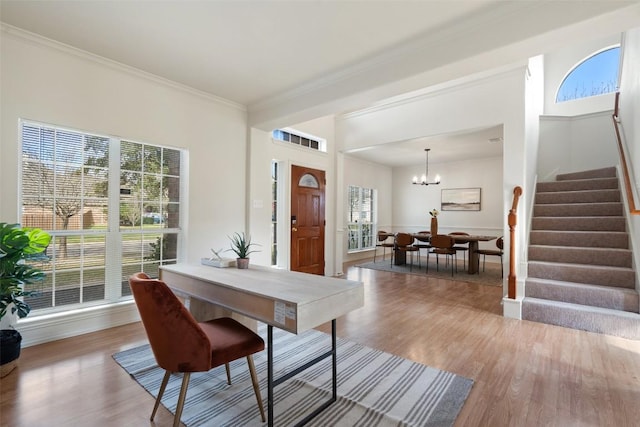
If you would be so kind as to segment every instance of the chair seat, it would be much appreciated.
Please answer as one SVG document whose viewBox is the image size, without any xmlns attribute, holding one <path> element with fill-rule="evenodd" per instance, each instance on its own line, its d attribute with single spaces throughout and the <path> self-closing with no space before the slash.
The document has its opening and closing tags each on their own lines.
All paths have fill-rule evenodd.
<svg viewBox="0 0 640 427">
<path fill-rule="evenodd" d="M 258 335 L 235 320 L 231 318 L 220 318 L 204 322 L 200 322 L 199 325 L 207 336 L 211 344 L 212 354 L 211 368 L 227 363 L 230 360 L 235 360 L 260 351 L 264 350 L 265 346 L 264 340 Z"/>
<path fill-rule="evenodd" d="M 483 250 L 477 250 L 476 252 L 477 254 L 488 255 L 494 255 L 499 256 L 503 255 L 503 251 L 486 249 L 481 249 Z"/>
<path fill-rule="evenodd" d="M 434 249 L 430 252 L 432 253 L 439 254 L 451 255 L 455 255 L 456 253 L 455 249 L 439 248 L 432 248 Z"/>
</svg>

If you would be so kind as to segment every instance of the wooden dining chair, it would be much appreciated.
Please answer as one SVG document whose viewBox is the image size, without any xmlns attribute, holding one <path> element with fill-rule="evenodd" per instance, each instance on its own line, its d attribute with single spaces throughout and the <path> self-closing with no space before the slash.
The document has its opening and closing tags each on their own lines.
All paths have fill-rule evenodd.
<svg viewBox="0 0 640 427">
<path fill-rule="evenodd" d="M 458 252 L 463 252 L 463 266 L 466 270 L 466 254 L 469 250 L 469 242 L 464 240 L 460 240 L 456 239 L 454 242 L 454 249 Z M 469 233 L 465 232 L 450 232 L 449 235 L 454 236 L 469 236 Z"/>
<path fill-rule="evenodd" d="M 501 265 L 501 278 L 504 274 L 503 267 L 503 245 L 504 247 L 503 237 L 501 237 L 496 240 L 496 249 L 480 249 L 475 252 L 479 255 L 483 255 L 483 272 L 485 271 L 486 255 L 495 256 L 499 256 Z M 479 274 L 479 256 L 478 259 L 478 266 L 477 271 Z"/>
<path fill-rule="evenodd" d="M 386 248 L 391 248 L 393 251 L 394 245 L 394 241 L 388 241 L 389 237 L 393 237 L 393 234 L 380 230 L 377 234 L 377 239 L 376 248 L 374 252 L 374 264 L 376 260 L 377 248 L 379 247 L 383 247 L 383 260 L 384 262 Z"/>
<path fill-rule="evenodd" d="M 407 253 L 410 253 L 411 255 L 410 271 L 412 271 L 413 261 L 413 252 L 419 252 L 419 248 L 413 245 L 414 238 L 411 234 L 407 233 L 398 233 L 395 238 L 395 242 L 394 255 L 391 260 L 391 267 L 392 269 L 396 251 L 403 252 L 405 253 L 405 258 Z M 420 267 L 420 260 L 418 256 L 419 265 Z"/>
<path fill-rule="evenodd" d="M 221 318 L 198 323 L 182 303 L 163 281 L 152 279 L 144 273 L 136 273 L 129 278 L 129 283 L 152 350 L 157 363 L 165 372 L 150 419 L 153 420 L 171 374 L 176 373 L 184 373 L 175 413 L 173 427 L 179 426 L 191 372 L 205 372 L 217 366 L 226 365 L 227 383 L 231 384 L 229 362 L 243 357 L 247 358 L 250 374 L 262 421 L 265 422 L 264 410 L 252 355 L 265 349 L 264 339 L 232 318 Z"/>
<path fill-rule="evenodd" d="M 422 249 L 427 249 L 427 253 L 432 247 L 430 243 L 430 239 L 431 235 L 430 231 L 420 231 L 413 236 L 417 242 L 412 245 L 418 248 L 418 256 L 420 261 L 420 255 Z"/>
<path fill-rule="evenodd" d="M 454 248 L 455 241 L 451 236 L 447 235 L 437 235 L 431 237 L 431 241 L 432 249 L 428 252 L 427 265 L 427 274 L 429 269 L 429 253 L 432 253 L 436 255 L 436 263 L 437 271 L 439 271 L 439 255 L 444 255 L 451 258 L 451 273 L 453 277 L 454 271 L 454 267 L 457 273 L 457 252 Z"/>
</svg>

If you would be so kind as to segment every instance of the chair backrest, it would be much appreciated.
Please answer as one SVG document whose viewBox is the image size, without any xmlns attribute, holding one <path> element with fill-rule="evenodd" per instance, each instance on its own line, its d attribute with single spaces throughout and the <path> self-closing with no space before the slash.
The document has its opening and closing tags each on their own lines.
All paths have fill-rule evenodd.
<svg viewBox="0 0 640 427">
<path fill-rule="evenodd" d="M 437 235 L 431 237 L 431 245 L 436 248 L 445 249 L 449 249 L 453 247 L 455 243 L 454 239 L 450 236 L 448 235 Z"/>
<path fill-rule="evenodd" d="M 187 309 L 163 281 L 152 279 L 144 273 L 137 273 L 129 277 L 129 283 L 155 358 L 159 366 L 170 372 L 195 372 L 206 371 L 211 368 L 212 348 L 207 336 Z"/>
<path fill-rule="evenodd" d="M 390 238 L 390 234 L 389 233 L 385 231 L 379 230 L 377 234 L 377 238 L 379 242 L 383 242 L 388 239 L 389 236 Z"/>
<path fill-rule="evenodd" d="M 504 248 L 504 246 L 503 237 L 501 237 L 496 240 L 496 246 L 501 250 L 505 249 Z"/>
<path fill-rule="evenodd" d="M 399 247 L 404 247 L 408 246 L 412 244 L 414 240 L 413 236 L 407 233 L 398 233 L 396 236 L 396 245 Z"/>
</svg>

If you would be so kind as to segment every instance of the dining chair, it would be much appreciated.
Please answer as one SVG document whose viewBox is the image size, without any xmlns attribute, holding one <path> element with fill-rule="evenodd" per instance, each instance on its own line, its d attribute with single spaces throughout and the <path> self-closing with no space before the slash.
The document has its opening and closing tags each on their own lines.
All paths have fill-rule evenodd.
<svg viewBox="0 0 640 427">
<path fill-rule="evenodd" d="M 469 250 L 469 242 L 464 240 L 460 240 L 456 239 L 454 242 L 454 249 L 458 252 L 463 252 L 463 266 L 466 270 L 466 254 Z M 450 232 L 449 235 L 456 236 L 469 236 L 469 233 L 465 232 Z"/>
<path fill-rule="evenodd" d="M 439 255 L 444 255 L 451 258 L 451 273 L 453 277 L 455 267 L 457 273 L 457 252 L 454 248 L 455 241 L 451 236 L 447 235 L 437 235 L 431 237 L 431 241 L 432 249 L 428 252 L 427 263 L 427 274 L 429 269 L 429 253 L 432 253 L 436 255 L 436 261 L 437 271 L 439 271 Z"/>
<path fill-rule="evenodd" d="M 374 253 L 374 264 L 376 260 L 377 250 L 378 246 L 383 248 L 383 260 L 384 262 L 386 248 L 394 249 L 394 242 L 387 240 L 391 237 L 393 237 L 393 234 L 380 230 L 377 234 L 377 242 L 376 247 Z"/>
<path fill-rule="evenodd" d="M 496 240 L 496 245 L 497 249 L 479 249 L 475 252 L 479 255 L 483 255 L 483 272 L 485 271 L 486 255 L 495 256 L 499 256 L 501 265 L 501 278 L 504 274 L 503 267 L 503 247 L 504 243 L 503 241 L 503 237 L 501 237 Z M 478 268 L 479 266 L 479 256 L 478 258 Z M 477 269 L 479 274 L 479 267 L 478 269 Z"/>
<path fill-rule="evenodd" d="M 407 233 L 398 233 L 395 238 L 395 243 L 394 254 L 391 260 L 391 267 L 392 269 L 396 251 L 403 252 L 405 253 L 405 258 L 407 253 L 410 253 L 411 255 L 410 271 L 412 271 L 413 261 L 413 252 L 419 252 L 419 248 L 413 245 L 414 238 L 411 234 Z M 421 265 L 419 256 L 418 255 L 419 266 Z"/>
<path fill-rule="evenodd" d="M 427 252 L 432 248 L 430 243 L 431 231 L 420 231 L 416 234 L 414 234 L 414 238 L 418 241 L 412 245 L 418 248 L 418 257 L 420 261 L 421 250 L 426 248 Z"/>
<path fill-rule="evenodd" d="M 262 422 L 265 422 L 264 410 L 252 355 L 265 349 L 264 339 L 235 320 L 227 317 L 198 323 L 183 304 L 163 281 L 154 279 L 142 272 L 129 276 L 129 284 L 153 353 L 157 363 L 165 372 L 150 419 L 153 420 L 170 377 L 172 373 L 183 373 L 182 383 L 177 403 L 173 426 L 179 426 L 191 372 L 205 372 L 217 366 L 226 365 L 227 383 L 231 384 L 229 362 L 246 356 Z"/>
</svg>

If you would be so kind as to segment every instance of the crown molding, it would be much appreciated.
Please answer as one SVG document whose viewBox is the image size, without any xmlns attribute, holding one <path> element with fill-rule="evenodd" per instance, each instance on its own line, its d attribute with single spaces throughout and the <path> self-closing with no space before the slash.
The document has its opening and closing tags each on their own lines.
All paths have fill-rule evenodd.
<svg viewBox="0 0 640 427">
<path fill-rule="evenodd" d="M 0 22 L 0 30 L 3 37 L 7 36 L 30 43 L 35 45 L 42 46 L 95 63 L 99 64 L 113 70 L 127 74 L 156 83 L 200 98 L 245 112 L 247 111 L 246 106 L 211 94 L 176 82 L 116 61 L 103 57 L 45 37 L 5 23 Z"/>
<path fill-rule="evenodd" d="M 516 71 L 523 73 L 523 79 L 528 67 L 522 63 L 516 63 L 511 65 L 465 77 L 435 85 L 383 100 L 375 104 L 370 107 L 347 113 L 341 115 L 336 117 L 336 121 L 342 121 L 404 105 L 467 89 L 487 82 L 505 77 Z"/>
</svg>

